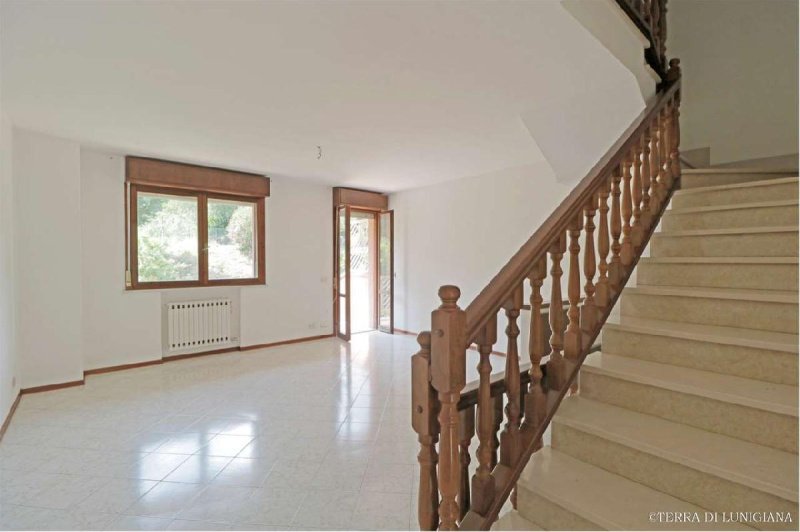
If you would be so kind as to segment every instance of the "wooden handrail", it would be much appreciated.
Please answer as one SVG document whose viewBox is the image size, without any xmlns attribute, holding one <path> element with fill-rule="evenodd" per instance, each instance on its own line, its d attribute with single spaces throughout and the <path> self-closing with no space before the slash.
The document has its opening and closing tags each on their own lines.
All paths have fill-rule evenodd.
<svg viewBox="0 0 800 532">
<path fill-rule="evenodd" d="M 566 230 L 571 221 L 568 215 L 582 207 L 596 191 L 601 181 L 607 177 L 621 162 L 653 119 L 660 111 L 663 104 L 679 90 L 680 83 L 675 79 L 655 101 L 648 105 L 563 201 L 533 234 L 528 240 L 465 309 L 467 316 L 467 341 L 471 342 L 489 318 L 498 312 L 503 302 L 514 287 L 525 280 L 533 262 L 547 251 L 547 247 L 555 236 Z M 673 59 L 673 68 L 678 68 L 679 62 Z"/>
<path fill-rule="evenodd" d="M 532 454 L 542 446 L 542 435 L 565 396 L 578 390 L 580 368 L 588 353 L 596 350 L 595 342 L 680 181 L 679 143 L 680 61 L 674 58 L 656 97 L 475 299 L 464 310 L 459 307 L 460 290 L 454 286 L 440 287 L 441 306 L 432 312 L 431 331 L 419 334 L 420 352 L 412 356 L 412 424 L 419 437 L 420 486 L 419 517 L 422 529 L 489 529 L 515 488 L 517 480 Z M 502 379 L 492 372 L 491 354 L 498 339 L 498 313 L 502 310 L 506 320 L 505 336 L 508 342 Z M 525 306 L 531 312 L 527 371 L 520 370 L 518 316 Z M 478 385 L 466 392 L 466 349 L 475 343 L 480 354 Z M 471 440 L 477 435 L 477 469 L 470 484 L 468 477 Z M 563 311 L 542 313 L 547 304 L 541 290 L 546 277 L 550 276 L 550 305 L 562 306 Z M 525 304 L 525 280 L 530 282 L 529 305 Z M 505 395 L 505 425 L 501 428 Z"/>
</svg>

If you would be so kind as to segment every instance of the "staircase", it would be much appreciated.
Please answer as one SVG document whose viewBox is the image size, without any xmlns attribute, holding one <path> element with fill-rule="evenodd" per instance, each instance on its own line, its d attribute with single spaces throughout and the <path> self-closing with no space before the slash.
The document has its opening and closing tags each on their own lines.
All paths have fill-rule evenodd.
<svg viewBox="0 0 800 532">
<path fill-rule="evenodd" d="M 551 423 L 551 444 L 534 453 L 517 483 L 517 508 L 495 523 L 494 530 L 693 529 L 798 529 L 798 178 L 784 173 L 728 169 L 724 170 L 683 170 L 681 183 L 650 242 L 650 256 L 641 259 L 635 272 L 637 283 L 622 290 L 618 315 L 607 321 L 602 330 L 602 352 L 589 354 L 581 368 L 579 393 L 564 398 Z M 756 513 L 745 517 L 735 512 Z"/>
</svg>

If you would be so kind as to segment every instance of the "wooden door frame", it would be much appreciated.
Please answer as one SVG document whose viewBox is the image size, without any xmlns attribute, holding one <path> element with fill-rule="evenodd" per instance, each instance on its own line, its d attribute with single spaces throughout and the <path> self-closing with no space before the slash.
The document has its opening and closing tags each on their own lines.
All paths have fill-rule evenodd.
<svg viewBox="0 0 800 532">
<path fill-rule="evenodd" d="M 375 221 L 372 232 L 371 239 L 374 244 L 374 260 L 373 269 L 375 273 L 374 290 L 373 326 L 374 330 L 380 330 L 380 293 L 379 289 L 380 277 L 379 267 L 380 239 L 380 214 L 388 211 L 388 197 L 384 194 L 368 191 L 343 187 L 333 187 L 333 293 L 334 291 L 333 308 L 334 335 L 339 336 L 340 321 L 339 310 L 339 289 L 341 282 L 339 278 L 338 245 L 338 208 L 346 208 L 347 242 L 346 247 L 347 251 L 346 268 L 348 295 L 347 314 L 347 342 L 351 336 L 349 293 L 351 289 L 350 282 L 350 212 L 360 212 L 372 214 Z M 392 285 L 391 294 L 393 307 L 394 293 L 394 246 L 392 245 L 391 255 Z M 391 320 L 393 334 L 394 314 L 392 307 Z M 392 242 L 394 237 L 392 224 Z"/>
</svg>

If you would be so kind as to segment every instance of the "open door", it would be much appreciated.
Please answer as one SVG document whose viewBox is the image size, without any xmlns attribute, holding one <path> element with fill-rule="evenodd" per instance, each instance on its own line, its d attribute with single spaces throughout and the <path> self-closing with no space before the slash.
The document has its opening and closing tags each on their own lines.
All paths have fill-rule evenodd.
<svg viewBox="0 0 800 532">
<path fill-rule="evenodd" d="M 337 206 L 336 225 L 336 283 L 335 292 L 336 302 L 335 306 L 336 324 L 336 333 L 338 337 L 346 341 L 350 340 L 351 333 L 350 320 L 350 207 L 345 205 Z"/>
<path fill-rule="evenodd" d="M 393 210 L 379 212 L 378 219 L 378 236 L 379 240 L 378 261 L 378 329 L 383 332 L 394 333 L 393 318 L 394 270 L 393 239 L 394 235 L 393 226 Z"/>
</svg>

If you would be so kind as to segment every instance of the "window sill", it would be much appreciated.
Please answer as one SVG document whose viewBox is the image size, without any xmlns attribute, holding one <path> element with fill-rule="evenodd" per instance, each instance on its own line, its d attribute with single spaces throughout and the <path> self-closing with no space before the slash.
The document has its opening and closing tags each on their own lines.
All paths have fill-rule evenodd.
<svg viewBox="0 0 800 532">
<path fill-rule="evenodd" d="M 181 281 L 169 282 L 147 283 L 138 283 L 134 285 L 125 287 L 125 291 L 157 290 L 174 289 L 197 288 L 222 287 L 239 286 L 251 286 L 266 285 L 266 281 L 261 279 L 231 279 L 229 280 L 223 280 L 209 281 L 205 283 L 197 281 Z"/>
</svg>

